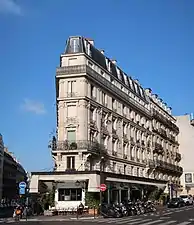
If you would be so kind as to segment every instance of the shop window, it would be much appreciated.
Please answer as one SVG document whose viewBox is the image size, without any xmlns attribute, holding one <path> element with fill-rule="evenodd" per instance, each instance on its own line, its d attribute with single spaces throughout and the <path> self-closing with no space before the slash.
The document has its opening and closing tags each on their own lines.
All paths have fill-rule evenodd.
<svg viewBox="0 0 194 225">
<path fill-rule="evenodd" d="M 80 189 L 75 189 L 76 188 L 72 189 L 59 189 L 58 192 L 58 201 L 81 201 L 82 199 L 82 189 L 78 188 Z"/>
</svg>

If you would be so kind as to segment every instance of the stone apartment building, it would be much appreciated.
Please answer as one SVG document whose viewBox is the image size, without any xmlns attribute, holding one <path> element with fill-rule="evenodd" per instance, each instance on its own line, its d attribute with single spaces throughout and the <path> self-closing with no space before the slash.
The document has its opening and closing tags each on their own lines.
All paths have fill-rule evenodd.
<svg viewBox="0 0 194 225">
<path fill-rule="evenodd" d="M 176 117 L 177 121 L 177 125 L 179 126 L 180 132 L 178 137 L 180 146 L 179 145 L 180 152 L 182 156 L 181 163 L 181 165 L 184 169 L 183 173 L 180 179 L 181 183 L 181 189 L 182 193 L 180 194 L 189 194 L 194 195 L 194 171 L 193 160 L 192 155 L 193 157 L 194 141 L 194 121 L 193 114 L 187 114 L 179 116 Z"/>
<path fill-rule="evenodd" d="M 116 60 L 112 60 L 106 57 L 103 50 L 98 50 L 94 45 L 94 41 L 89 39 L 77 36 L 68 38 L 64 53 L 60 57 L 60 65 L 56 71 L 56 89 L 57 133 L 50 146 L 55 164 L 55 168 L 53 172 L 36 172 L 32 173 L 30 188 L 30 193 L 38 193 L 41 181 L 45 183 L 52 182 L 55 186 L 56 191 L 55 196 L 56 208 L 75 207 L 82 201 L 84 203 L 85 191 L 92 192 L 100 192 L 99 187 L 101 183 L 105 183 L 107 188 L 103 196 L 106 202 L 115 201 L 121 201 L 127 198 L 136 198 L 144 194 L 145 190 L 155 186 L 164 189 L 170 187 L 171 193 L 178 190 L 182 168 L 178 165 L 181 159 L 178 146 L 177 137 L 179 130 L 176 124 L 176 119 L 172 116 L 171 109 L 149 89 L 144 89 L 140 84 L 138 80 L 134 80 L 123 71 L 117 64 Z"/>
<path fill-rule="evenodd" d="M 4 153 L 4 144 L 2 135 L 0 133 L 0 199 L 2 199 L 3 185 L 3 167 Z"/>
</svg>

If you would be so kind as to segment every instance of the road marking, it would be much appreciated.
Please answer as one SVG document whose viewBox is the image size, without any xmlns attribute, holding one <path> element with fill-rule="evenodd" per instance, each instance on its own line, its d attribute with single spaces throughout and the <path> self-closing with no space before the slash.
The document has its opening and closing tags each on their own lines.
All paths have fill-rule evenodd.
<svg viewBox="0 0 194 225">
<path fill-rule="evenodd" d="M 165 216 L 158 218 L 160 219 L 170 219 L 172 217 L 163 217 Z"/>
<path fill-rule="evenodd" d="M 159 224 L 156 225 L 169 225 L 178 221 L 169 221 L 167 222 L 163 223 L 165 222 L 163 222 Z"/>
<path fill-rule="evenodd" d="M 169 215 L 174 213 L 172 212 L 168 212 L 170 213 L 165 213 L 162 215 Z"/>
<path fill-rule="evenodd" d="M 155 223 L 162 222 L 162 220 L 156 220 L 154 221 L 149 222 L 145 223 L 144 222 L 143 220 L 142 223 L 143 221 L 143 225 L 150 225 Z"/>
<path fill-rule="evenodd" d="M 141 221 L 134 222 L 132 223 L 133 225 L 138 224 L 143 222 L 145 225 L 145 222 L 151 221 L 153 219 L 146 219 L 144 220 L 140 222 Z M 129 224 L 131 224 L 130 222 Z"/>
<path fill-rule="evenodd" d="M 186 222 L 182 222 L 176 225 L 187 225 L 191 223 L 192 222 L 190 222 L 184 221 Z"/>
<path fill-rule="evenodd" d="M 133 222 L 138 221 L 138 223 L 141 219 L 142 221 L 142 218 L 138 218 L 134 219 L 126 218 L 128 219 L 124 219 L 117 221 L 119 222 L 115 222 L 118 224 L 122 224 L 128 222 Z M 113 221 L 112 220 L 112 222 L 113 222 Z"/>
</svg>

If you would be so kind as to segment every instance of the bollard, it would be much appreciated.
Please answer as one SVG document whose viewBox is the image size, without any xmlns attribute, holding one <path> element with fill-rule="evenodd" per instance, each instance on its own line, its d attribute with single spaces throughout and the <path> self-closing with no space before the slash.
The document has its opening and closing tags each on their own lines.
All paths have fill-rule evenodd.
<svg viewBox="0 0 194 225">
<path fill-rule="evenodd" d="M 77 207 L 77 212 L 76 217 L 78 221 L 78 212 L 79 214 L 78 205 Z"/>
<path fill-rule="evenodd" d="M 94 206 L 94 220 L 95 218 L 95 204 Z"/>
</svg>

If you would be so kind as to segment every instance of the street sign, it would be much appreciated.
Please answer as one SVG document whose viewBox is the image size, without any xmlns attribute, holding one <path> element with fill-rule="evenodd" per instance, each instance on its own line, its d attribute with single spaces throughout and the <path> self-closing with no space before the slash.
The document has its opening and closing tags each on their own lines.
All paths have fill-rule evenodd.
<svg viewBox="0 0 194 225">
<path fill-rule="evenodd" d="M 19 183 L 19 188 L 24 188 L 25 190 L 26 187 L 26 183 L 23 181 Z"/>
<path fill-rule="evenodd" d="M 23 187 L 21 188 L 19 188 L 19 195 L 25 195 L 25 188 Z"/>
<path fill-rule="evenodd" d="M 107 186 L 105 184 L 101 184 L 100 187 L 100 191 L 104 192 L 105 190 L 106 192 Z"/>
</svg>

